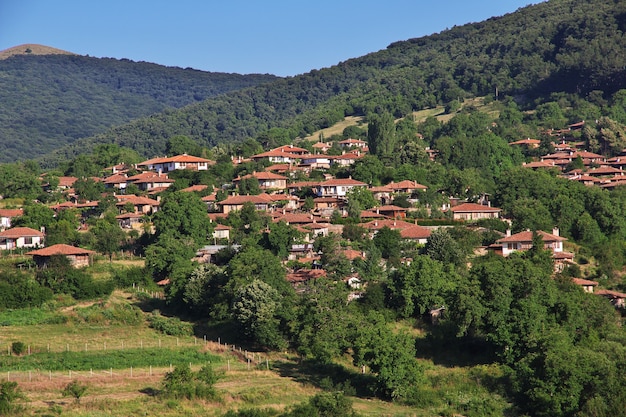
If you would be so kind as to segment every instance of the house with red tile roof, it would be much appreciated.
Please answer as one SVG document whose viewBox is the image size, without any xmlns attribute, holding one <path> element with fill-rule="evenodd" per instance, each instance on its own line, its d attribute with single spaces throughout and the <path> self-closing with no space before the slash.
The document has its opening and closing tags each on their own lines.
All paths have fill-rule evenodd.
<svg viewBox="0 0 626 417">
<path fill-rule="evenodd" d="M 61 189 L 66 190 L 70 189 L 73 185 L 78 179 L 77 177 L 69 176 L 60 176 L 62 177 L 58 177 L 59 183 L 58 188 Z"/>
<path fill-rule="evenodd" d="M 326 271 L 322 269 L 302 269 L 286 274 L 286 280 L 290 283 L 297 289 L 308 282 L 315 280 L 319 278 L 326 277 L 327 275 Z"/>
<path fill-rule="evenodd" d="M 519 141 L 510 142 L 509 145 L 516 146 L 524 146 L 531 149 L 538 148 L 541 142 L 540 140 L 527 138 L 528 139 L 517 140 Z"/>
<path fill-rule="evenodd" d="M 104 187 L 109 189 L 114 188 L 119 190 L 124 191 L 129 180 L 127 175 L 124 173 L 117 173 L 107 177 L 103 181 Z"/>
<path fill-rule="evenodd" d="M 626 308 L 626 294 L 616 291 L 603 289 L 601 290 L 597 290 L 594 294 L 607 298 L 616 308 Z"/>
<path fill-rule="evenodd" d="M 346 178 L 342 179 L 332 179 L 319 183 L 317 189 L 317 193 L 318 197 L 345 197 L 350 190 L 355 187 L 367 187 L 367 184 L 360 181 L 355 180 L 351 178 Z"/>
<path fill-rule="evenodd" d="M 384 187 L 391 189 L 394 193 L 398 193 L 413 194 L 427 190 L 428 187 L 413 181 L 408 180 L 404 180 L 397 183 L 392 181 Z"/>
<path fill-rule="evenodd" d="M 406 218 L 407 209 L 398 206 L 392 205 L 385 205 L 381 206 L 378 206 L 371 209 L 378 214 L 382 214 L 384 216 L 389 218 L 400 219 Z"/>
<path fill-rule="evenodd" d="M 145 191 L 150 191 L 158 189 L 164 189 L 172 185 L 176 180 L 171 179 L 165 174 L 158 172 L 147 171 L 136 175 L 132 176 L 127 179 L 128 183 L 132 183 L 136 185 L 140 190 Z"/>
<path fill-rule="evenodd" d="M 304 155 L 309 153 L 309 150 L 299 147 L 289 144 L 291 145 L 285 145 L 272 149 L 274 151 L 282 152 L 286 152 L 298 155 Z"/>
<path fill-rule="evenodd" d="M 359 150 L 353 151 L 345 153 L 341 155 L 333 156 L 332 160 L 332 164 L 334 165 L 343 167 L 352 165 L 357 161 L 365 156 L 365 153 Z"/>
<path fill-rule="evenodd" d="M 453 214 L 453 219 L 455 220 L 474 221 L 472 220 L 499 218 L 501 209 L 482 204 L 472 203 L 464 203 L 451 207 L 450 210 Z"/>
<path fill-rule="evenodd" d="M 490 247 L 492 249 L 497 253 L 503 256 L 508 256 L 512 253 L 519 251 L 525 251 L 532 248 L 533 232 L 528 230 L 511 235 L 510 230 L 508 230 L 505 237 L 497 240 L 495 244 Z M 538 231 L 536 232 L 541 238 L 544 243 L 544 249 L 548 250 L 555 254 L 563 253 L 567 255 L 573 255 L 563 251 L 563 244 L 567 239 L 560 236 L 558 228 L 554 228 L 552 234 L 542 231 Z"/>
<path fill-rule="evenodd" d="M 150 214 L 155 213 L 158 209 L 160 205 L 159 201 L 145 197 L 138 196 L 134 195 L 117 195 L 116 197 L 118 201 L 116 205 L 120 212 L 122 212 L 125 206 L 129 204 L 133 205 L 135 213 L 144 214 Z"/>
<path fill-rule="evenodd" d="M 302 168 L 308 171 L 316 169 L 330 169 L 332 162 L 335 157 L 323 154 L 307 154 L 302 156 L 298 167 Z"/>
<path fill-rule="evenodd" d="M 214 239 L 223 239 L 230 240 L 230 231 L 233 229 L 229 226 L 220 224 L 217 224 L 214 229 L 213 236 Z"/>
<path fill-rule="evenodd" d="M 144 214 L 134 212 L 132 213 L 125 213 L 115 216 L 121 229 L 126 229 L 140 230 L 143 228 L 144 220 Z"/>
<path fill-rule="evenodd" d="M 89 266 L 92 262 L 92 256 L 96 253 L 93 251 L 84 249 L 64 244 L 57 244 L 55 245 L 32 251 L 26 253 L 26 255 L 32 256 L 39 269 L 45 267 L 49 262 L 51 257 L 56 256 L 63 256 L 67 258 L 72 266 L 76 268 L 80 267 Z"/>
<path fill-rule="evenodd" d="M 256 161 L 266 159 L 273 163 L 277 163 L 282 164 L 284 163 L 289 164 L 297 164 L 301 158 L 301 154 L 286 151 L 276 150 L 272 150 L 265 152 L 251 156 L 251 160 Z M 308 153 L 308 151 L 305 152 Z"/>
<path fill-rule="evenodd" d="M 339 147 L 342 148 L 358 148 L 363 149 L 368 148 L 368 144 L 366 141 L 350 138 L 346 139 L 338 142 Z"/>
<path fill-rule="evenodd" d="M 369 231 L 373 235 L 379 230 L 385 227 L 387 227 L 393 230 L 400 230 L 409 228 L 414 226 L 417 224 L 413 223 L 407 222 L 403 220 L 387 219 L 375 219 L 365 223 L 361 223 L 360 225 Z"/>
<path fill-rule="evenodd" d="M 406 228 L 400 230 L 400 234 L 402 238 L 413 241 L 419 244 L 426 244 L 431 234 L 431 230 L 425 227 L 417 225 Z"/>
<path fill-rule="evenodd" d="M 598 286 L 600 284 L 596 281 L 595 281 L 579 278 L 572 278 L 572 282 L 577 285 L 581 286 L 585 292 L 589 293 L 593 293 L 594 292 L 594 288 Z"/>
<path fill-rule="evenodd" d="M 287 182 L 288 178 L 281 175 L 265 171 L 260 172 L 254 172 L 251 174 L 246 175 L 242 177 L 238 177 L 233 180 L 233 184 L 237 187 L 241 180 L 255 178 L 258 182 L 260 188 L 267 191 L 274 190 L 274 191 L 281 190 L 285 190 L 287 187 Z"/>
<path fill-rule="evenodd" d="M 221 207 L 222 213 L 227 214 L 233 211 L 238 211 L 242 209 L 245 203 L 251 203 L 255 206 L 255 210 L 266 211 L 272 206 L 272 201 L 267 194 L 262 194 L 258 195 L 238 195 L 230 196 L 224 200 L 216 203 L 217 207 Z"/>
<path fill-rule="evenodd" d="M 312 145 L 313 149 L 321 153 L 325 153 L 330 149 L 332 148 L 332 143 L 330 142 L 316 142 L 316 143 Z"/>
<path fill-rule="evenodd" d="M 26 227 L 14 227 L 16 228 L 7 229 L 1 232 L 0 233 L 0 250 L 10 250 L 24 248 L 35 248 L 43 246 L 44 234 L 40 231 Z"/>
<path fill-rule="evenodd" d="M 23 215 L 23 209 L 0 209 L 0 229 L 10 228 L 12 220 Z"/>
<path fill-rule="evenodd" d="M 199 171 L 208 170 L 208 167 L 215 164 L 215 162 L 207 159 L 185 154 L 170 157 L 154 158 L 137 164 L 138 167 L 142 167 L 152 171 L 165 173 L 177 170 L 188 170 Z"/>
</svg>

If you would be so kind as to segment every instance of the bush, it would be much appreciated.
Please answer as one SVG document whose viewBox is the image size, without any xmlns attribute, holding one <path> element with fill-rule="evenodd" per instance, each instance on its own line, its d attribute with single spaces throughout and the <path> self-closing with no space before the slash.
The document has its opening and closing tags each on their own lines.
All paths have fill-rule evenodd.
<svg viewBox="0 0 626 417">
<path fill-rule="evenodd" d="M 71 381 L 73 382 L 68 383 L 62 391 L 62 396 L 69 396 L 74 397 L 76 404 L 80 403 L 80 398 L 84 395 L 87 390 L 87 386 L 82 384 L 75 380 Z"/>
<path fill-rule="evenodd" d="M 120 270 L 116 270 L 113 275 L 113 282 L 117 288 L 126 288 L 131 287 L 134 285 L 149 286 L 154 284 L 149 273 L 144 268 L 138 267 L 133 267 Z"/>
<path fill-rule="evenodd" d="M 11 351 L 16 355 L 22 355 L 26 350 L 26 346 L 23 342 L 19 341 L 17 341 L 12 343 L 11 347 Z"/>
<path fill-rule="evenodd" d="M 23 395 L 16 382 L 11 382 L 8 381 L 4 382 L 0 382 L 0 415 L 4 416 L 19 412 L 21 411 L 21 407 L 15 404 L 14 405 L 15 401 L 21 399 L 25 399 L 25 396 Z"/>
<path fill-rule="evenodd" d="M 193 327 L 191 323 L 182 322 L 180 319 L 174 317 L 170 318 L 162 316 L 158 310 L 154 310 L 151 316 L 148 317 L 149 326 L 154 329 L 165 334 L 173 336 L 189 336 L 193 335 Z"/>
<path fill-rule="evenodd" d="M 217 396 L 214 385 L 220 377 L 210 366 L 204 366 L 198 372 L 194 373 L 188 365 L 176 366 L 173 371 L 166 374 L 164 378 L 162 395 L 171 398 L 179 399 L 180 398 L 192 399 L 196 398 L 209 399 L 215 399 Z"/>
</svg>

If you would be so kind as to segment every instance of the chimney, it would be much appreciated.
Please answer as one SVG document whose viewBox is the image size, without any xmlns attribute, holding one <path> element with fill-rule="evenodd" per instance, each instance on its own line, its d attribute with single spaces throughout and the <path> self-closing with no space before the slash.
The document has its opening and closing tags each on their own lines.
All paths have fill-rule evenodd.
<svg viewBox="0 0 626 417">
<path fill-rule="evenodd" d="M 507 229 L 506 232 L 506 237 L 510 237 L 511 235 L 511 229 Z"/>
<path fill-rule="evenodd" d="M 559 234 L 560 232 L 558 227 L 554 227 L 552 231 L 552 234 L 556 236 L 560 236 Z"/>
</svg>

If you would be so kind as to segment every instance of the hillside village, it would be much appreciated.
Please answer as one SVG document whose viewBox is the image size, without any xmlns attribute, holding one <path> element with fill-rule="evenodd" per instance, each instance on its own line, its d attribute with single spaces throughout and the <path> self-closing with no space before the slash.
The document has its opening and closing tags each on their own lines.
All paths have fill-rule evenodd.
<svg viewBox="0 0 626 417">
<path fill-rule="evenodd" d="M 508 226 L 488 244 L 471 248 L 475 256 L 491 253 L 506 257 L 513 253 L 531 249 L 535 232 L 552 256 L 555 272 L 559 273 L 569 266 L 576 265 L 576 254 L 565 249 L 566 238 L 561 236 L 557 224 L 550 230 L 522 231 L 511 233 L 511 220 L 502 216 L 500 207 L 493 207 L 488 194 L 477 195 L 469 199 L 444 194 L 437 207 L 419 201 L 429 187 L 410 180 L 393 181 L 379 186 L 352 179 L 335 177 L 331 172 L 349 172 L 351 166 L 369 154 L 368 141 L 349 138 L 335 141 L 319 141 L 305 148 L 292 145 L 283 145 L 248 157 L 230 156 L 233 170 L 245 165 L 256 167 L 249 173 L 237 176 L 217 189 L 205 184 L 190 185 L 177 191 L 198 195 L 206 205 L 206 213 L 212 225 L 211 244 L 200 248 L 194 259 L 197 263 L 210 263 L 220 249 L 241 245 L 241 233 L 234 232 L 228 217 L 247 206 L 263 216 L 265 233 L 271 233 L 269 223 L 289 225 L 295 232 L 282 260 L 287 270 L 286 278 L 296 289 L 305 290 L 308 281 L 328 276 L 322 250 L 314 245 L 318 237 L 346 237 L 345 224 L 357 226 L 363 238 L 372 239 L 383 229 L 397 232 L 403 244 L 396 246 L 393 265 L 410 264 L 414 255 L 422 252 L 434 230 L 459 227 L 483 232 L 482 221 L 497 220 Z M 100 177 L 92 177 L 87 180 L 103 186 L 102 198 L 113 197 L 117 213 L 115 217 L 121 231 L 138 233 L 155 233 L 150 219 L 159 209 L 161 197 L 176 181 L 169 176 L 180 171 L 205 172 L 216 165 L 216 161 L 186 154 L 151 159 L 132 165 L 124 164 L 108 167 Z M 522 163 L 525 169 L 558 171 L 560 177 L 586 185 L 612 189 L 624 184 L 623 168 L 626 161 L 626 153 L 609 158 L 586 150 L 585 144 L 571 135 L 583 128 L 584 121 L 560 130 L 549 130 L 544 133 L 550 139 L 553 152 L 534 157 L 532 161 Z M 68 256 L 76 267 L 89 265 L 96 251 L 63 244 L 46 245 L 45 230 L 11 226 L 23 213 L 23 209 L 0 209 L 0 249 L 7 251 L 25 251 L 40 266 L 45 265 L 45 259 L 53 255 Z M 79 231 L 89 230 L 89 218 L 97 212 L 100 200 L 87 200 L 73 189 L 78 177 L 59 177 L 57 186 L 52 188 L 42 176 L 42 185 L 48 192 L 63 195 L 64 201 L 48 205 L 56 215 L 71 208 L 79 217 Z M 604 295 L 620 308 L 625 303 L 626 293 L 598 288 L 598 282 L 574 275 L 573 282 L 589 292 Z M 364 290 L 358 272 L 354 267 L 344 271 L 344 276 L 333 274 L 333 278 L 343 280 L 354 290 L 350 298 L 359 297 Z M 347 261 L 366 260 L 367 254 L 357 242 L 352 249 L 349 237 L 339 252 Z M 523 138 L 508 145 L 532 151 L 540 146 L 541 140 Z M 438 152 L 427 147 L 428 158 L 435 164 Z M 362 200 L 364 192 L 367 208 L 350 202 Z M 159 285 L 167 286 L 169 277 L 159 280 Z M 123 237 L 115 251 L 122 250 Z M 329 155 L 331 148 L 339 151 Z"/>
</svg>

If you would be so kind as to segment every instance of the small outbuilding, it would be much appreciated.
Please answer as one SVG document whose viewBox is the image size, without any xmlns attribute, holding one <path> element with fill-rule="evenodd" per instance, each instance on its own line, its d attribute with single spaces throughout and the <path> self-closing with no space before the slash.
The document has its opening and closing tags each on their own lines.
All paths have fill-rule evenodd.
<svg viewBox="0 0 626 417">
<path fill-rule="evenodd" d="M 88 266 L 92 264 L 92 258 L 95 253 L 94 251 L 89 250 L 64 244 L 58 244 L 29 252 L 25 255 L 31 255 L 36 264 L 40 268 L 44 268 L 49 264 L 50 260 L 53 256 L 65 256 L 73 267 L 78 268 Z"/>
</svg>

